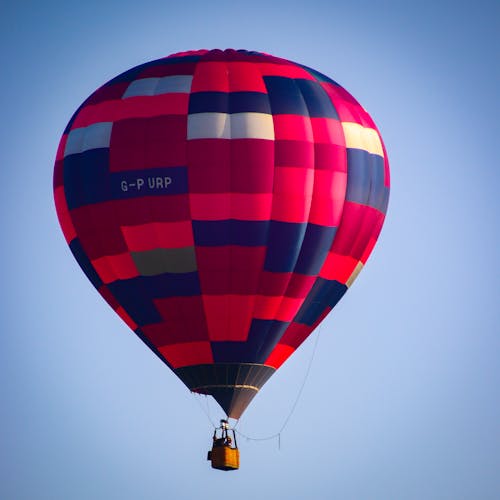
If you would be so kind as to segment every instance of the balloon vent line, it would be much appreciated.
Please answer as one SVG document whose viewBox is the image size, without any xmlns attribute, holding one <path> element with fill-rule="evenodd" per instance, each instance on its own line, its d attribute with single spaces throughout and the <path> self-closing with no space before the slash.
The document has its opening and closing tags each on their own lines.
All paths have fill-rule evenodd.
<svg viewBox="0 0 500 500">
<path fill-rule="evenodd" d="M 308 366 L 294 402 L 286 418 L 279 431 L 271 435 L 264 437 L 252 437 L 247 435 L 236 429 L 236 428 L 239 423 L 239 419 L 234 427 L 234 431 L 241 436 L 250 441 L 268 441 L 277 438 L 278 442 L 278 449 L 281 449 L 281 435 L 289 422 L 297 406 L 300 399 L 310 373 L 317 348 L 321 331 L 323 325 L 319 325 L 318 331 L 309 361 Z"/>
</svg>

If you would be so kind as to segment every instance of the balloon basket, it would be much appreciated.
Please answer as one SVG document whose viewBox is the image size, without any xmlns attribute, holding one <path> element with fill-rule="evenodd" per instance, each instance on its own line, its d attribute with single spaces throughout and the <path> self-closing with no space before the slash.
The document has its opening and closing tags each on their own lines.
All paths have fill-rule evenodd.
<svg viewBox="0 0 500 500">
<path fill-rule="evenodd" d="M 225 471 L 235 470 L 239 469 L 239 450 L 237 446 L 235 433 L 233 429 L 230 429 L 226 420 L 221 420 L 221 427 L 214 429 L 212 449 L 208 453 L 207 460 L 211 461 L 212 468 Z"/>
</svg>

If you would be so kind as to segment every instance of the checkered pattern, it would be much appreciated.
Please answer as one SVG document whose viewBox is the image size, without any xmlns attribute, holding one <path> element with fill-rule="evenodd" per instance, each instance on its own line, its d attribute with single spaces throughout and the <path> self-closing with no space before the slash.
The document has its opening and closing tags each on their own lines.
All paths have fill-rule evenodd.
<svg viewBox="0 0 500 500">
<path fill-rule="evenodd" d="M 143 64 L 116 77 L 92 94 L 72 117 L 61 140 L 55 165 L 54 182 L 56 206 L 61 226 L 73 254 L 94 286 L 137 335 L 187 383 L 181 374 L 208 365 L 259 365 L 276 370 L 296 349 L 342 297 L 363 267 L 380 233 L 388 203 L 389 167 L 382 140 L 371 118 L 352 96 L 335 82 L 310 68 L 265 54 L 232 50 L 192 51 Z"/>
</svg>

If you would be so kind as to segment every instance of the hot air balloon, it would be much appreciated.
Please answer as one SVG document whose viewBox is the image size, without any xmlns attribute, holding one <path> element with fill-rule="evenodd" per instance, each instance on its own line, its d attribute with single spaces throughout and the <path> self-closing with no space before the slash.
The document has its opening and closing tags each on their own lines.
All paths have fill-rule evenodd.
<svg viewBox="0 0 500 500">
<path fill-rule="evenodd" d="M 383 224 L 389 198 L 389 166 L 382 139 L 373 121 L 363 108 L 339 83 L 308 67 L 260 52 L 228 49 L 191 51 L 172 55 L 134 67 L 101 86 L 77 110 L 66 127 L 58 149 L 54 173 L 54 191 L 57 214 L 70 250 L 95 288 L 140 339 L 181 379 L 190 391 L 213 396 L 228 416 L 237 420 L 266 381 L 275 372 L 336 305 L 361 271 L 377 240 Z"/>
</svg>

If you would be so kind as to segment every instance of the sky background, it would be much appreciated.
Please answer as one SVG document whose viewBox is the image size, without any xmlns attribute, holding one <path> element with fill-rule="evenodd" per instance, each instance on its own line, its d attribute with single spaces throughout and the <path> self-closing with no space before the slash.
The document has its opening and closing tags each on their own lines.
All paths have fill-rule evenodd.
<svg viewBox="0 0 500 500">
<path fill-rule="evenodd" d="M 98 1 L 72 2 L 0 0 L 0 181 L 1 277 L 0 328 L 0 498 L 7 500 L 213 499 L 227 494 L 246 499 L 377 500 L 487 500 L 500 498 L 499 229 L 499 90 L 500 4 L 492 1 L 268 1 L 238 2 Z M 332 77 L 351 92 L 373 116 L 387 145 L 393 183 L 388 214 L 379 242 L 361 276 L 320 328 L 265 386 L 240 421 L 237 429 L 253 439 L 277 434 L 292 410 L 317 342 L 309 375 L 297 405 L 279 440 L 253 441 L 240 436 L 241 470 L 229 473 L 212 470 L 205 457 L 211 443 L 212 423 L 223 415 L 216 405 L 194 395 L 135 337 L 99 296 L 75 263 L 59 228 L 52 199 L 52 171 L 58 141 L 69 118 L 84 99 L 106 81 L 130 67 L 168 54 L 191 49 L 228 47 L 262 51 L 303 63 Z"/>
</svg>

